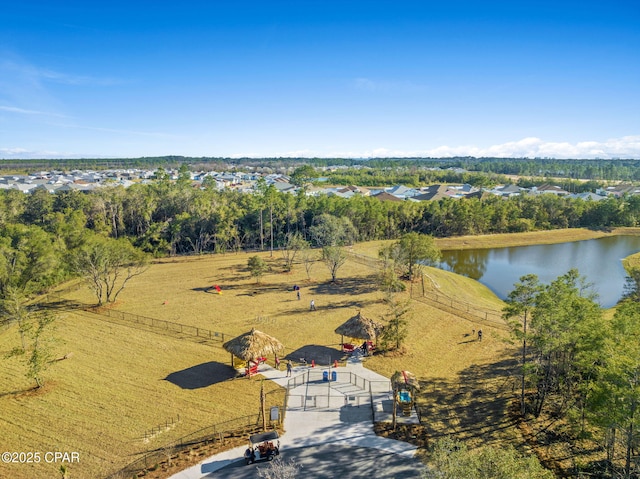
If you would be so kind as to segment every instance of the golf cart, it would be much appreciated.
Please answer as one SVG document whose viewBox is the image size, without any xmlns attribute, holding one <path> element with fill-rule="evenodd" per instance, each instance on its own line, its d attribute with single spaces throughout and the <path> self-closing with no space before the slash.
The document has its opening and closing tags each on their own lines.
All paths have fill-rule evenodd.
<svg viewBox="0 0 640 479">
<path fill-rule="evenodd" d="M 279 455 L 279 449 L 280 445 L 278 431 L 270 431 L 268 432 L 251 435 L 249 438 L 249 445 L 244 454 L 244 458 L 247 465 L 254 463 L 255 461 L 264 459 L 271 461 L 275 456 Z"/>
</svg>

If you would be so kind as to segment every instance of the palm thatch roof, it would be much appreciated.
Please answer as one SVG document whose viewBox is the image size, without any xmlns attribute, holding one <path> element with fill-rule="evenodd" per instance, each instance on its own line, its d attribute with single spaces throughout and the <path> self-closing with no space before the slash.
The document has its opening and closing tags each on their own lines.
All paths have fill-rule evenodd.
<svg viewBox="0 0 640 479">
<path fill-rule="evenodd" d="M 362 315 L 360 311 L 357 314 L 335 329 L 336 333 L 348 337 L 369 340 L 375 340 L 381 332 L 383 327 L 382 324 L 376 322 Z"/>
<path fill-rule="evenodd" d="M 223 344 L 224 349 L 243 360 L 248 361 L 264 356 L 270 353 L 276 353 L 284 349 L 284 346 L 276 339 L 254 328 L 250 331 L 230 340 Z"/>
<path fill-rule="evenodd" d="M 408 371 L 397 371 L 391 376 L 391 381 L 394 386 L 399 388 L 406 387 L 410 387 L 416 390 L 420 390 L 420 386 L 418 380 L 414 374 Z"/>
</svg>

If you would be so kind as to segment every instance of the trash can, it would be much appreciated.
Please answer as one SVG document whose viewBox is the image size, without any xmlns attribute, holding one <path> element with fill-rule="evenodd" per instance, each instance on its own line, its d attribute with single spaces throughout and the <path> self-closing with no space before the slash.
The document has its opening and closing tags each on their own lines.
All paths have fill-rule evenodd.
<svg viewBox="0 0 640 479">
<path fill-rule="evenodd" d="M 323 381 L 325 381 L 325 382 L 329 380 L 329 376 L 328 371 L 323 371 Z"/>
<path fill-rule="evenodd" d="M 332 371 L 331 374 L 331 379 L 332 381 L 336 381 L 337 379 L 337 373 L 336 371 Z"/>
</svg>

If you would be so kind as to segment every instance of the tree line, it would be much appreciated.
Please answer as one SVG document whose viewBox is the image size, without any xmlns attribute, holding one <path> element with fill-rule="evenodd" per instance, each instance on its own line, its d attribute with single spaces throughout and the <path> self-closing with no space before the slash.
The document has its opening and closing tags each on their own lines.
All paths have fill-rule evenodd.
<svg viewBox="0 0 640 479">
<path fill-rule="evenodd" d="M 473 174 L 471 179 L 489 175 L 511 175 L 542 178 L 546 177 L 603 181 L 619 180 L 626 181 L 640 181 L 640 159 L 579 159 L 467 157 L 433 158 L 375 158 L 369 159 L 337 158 L 236 158 L 214 157 L 189 157 L 174 155 L 156 157 L 124 158 L 37 159 L 5 160 L 0 161 L 0 170 L 16 171 L 124 168 L 177 168 L 184 163 L 205 170 L 216 170 L 244 169 L 248 167 L 257 167 L 268 168 L 282 173 L 306 165 L 317 168 L 324 167 L 348 167 L 351 173 L 365 169 L 372 171 L 402 171 L 411 173 L 420 170 L 434 169 L 451 170 L 443 174 L 441 181 L 453 182 L 460 180 L 460 175 L 452 170 L 463 169 Z M 364 185 L 366 183 L 352 182 Z"/>
<path fill-rule="evenodd" d="M 506 199 L 488 195 L 482 198 L 445 199 L 422 202 L 383 202 L 373 197 L 355 196 L 349 199 L 323 195 L 308 197 L 302 189 L 296 194 L 284 194 L 263 183 L 254 194 L 228 190 L 219 191 L 206 181 L 203 188 L 194 188 L 187 173 L 175 182 L 169 180 L 167 175 L 150 184 L 136 184 L 130 187 L 105 187 L 91 193 L 67 192 L 52 195 L 43 190 L 27 195 L 10 189 L 0 193 L 0 228 L 5 232 L 19 225 L 38 228 L 42 233 L 54 237 L 57 247 L 75 248 L 84 230 L 113 239 L 125 238 L 140 250 L 156 256 L 236 251 L 244 249 L 266 250 L 283 247 L 292 233 L 297 232 L 314 246 L 321 246 L 312 233 L 325 214 L 348 222 L 354 241 L 396 239 L 409 232 L 418 232 L 436 237 L 532 231 L 574 227 L 605 228 L 640 225 L 640 197 L 610 198 L 597 202 L 558 197 L 554 195 L 527 195 Z"/>
</svg>

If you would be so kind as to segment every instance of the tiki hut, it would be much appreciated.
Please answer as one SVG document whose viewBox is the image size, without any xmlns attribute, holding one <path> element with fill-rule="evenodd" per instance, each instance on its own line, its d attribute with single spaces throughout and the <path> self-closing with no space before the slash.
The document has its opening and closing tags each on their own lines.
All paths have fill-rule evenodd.
<svg viewBox="0 0 640 479">
<path fill-rule="evenodd" d="M 224 349 L 231 353 L 231 364 L 233 368 L 233 360 L 234 356 L 239 358 L 249 363 L 253 361 L 257 364 L 259 358 L 263 357 L 271 353 L 275 355 L 285 347 L 276 339 L 254 328 L 250 331 L 239 336 L 223 344 Z"/>
<path fill-rule="evenodd" d="M 357 314 L 335 329 L 336 333 L 341 335 L 341 342 L 344 350 L 344 336 L 351 338 L 361 339 L 375 343 L 378 336 L 381 332 L 383 327 L 382 325 L 362 315 L 360 311 Z"/>
</svg>

